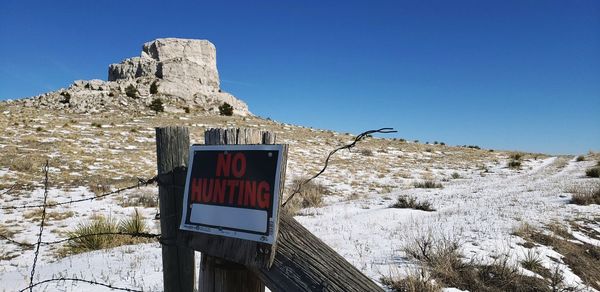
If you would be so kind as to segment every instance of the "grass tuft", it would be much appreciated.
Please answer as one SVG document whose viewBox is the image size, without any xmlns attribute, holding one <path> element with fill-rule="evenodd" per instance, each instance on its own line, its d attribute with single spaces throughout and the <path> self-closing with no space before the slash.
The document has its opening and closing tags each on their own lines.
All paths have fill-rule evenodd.
<svg viewBox="0 0 600 292">
<path fill-rule="evenodd" d="M 527 241 L 535 242 L 550 247 L 558 253 L 563 255 L 562 260 L 569 268 L 574 273 L 582 279 L 585 284 L 590 286 L 596 290 L 600 290 L 600 265 L 597 264 L 600 262 L 600 247 L 578 241 L 572 236 L 567 227 L 557 224 L 548 226 L 548 232 L 546 232 L 532 228 L 526 230 L 516 233 Z M 556 267 L 550 274 L 549 278 L 551 288 L 569 289 L 569 287 L 564 288 L 562 282 L 563 277 L 561 271 Z M 581 232 L 594 232 L 593 228 L 581 225 L 571 222 L 571 226 Z M 552 290 L 555 291 L 572 291 L 570 290 Z"/>
<path fill-rule="evenodd" d="M 364 156 L 370 156 L 368 157 L 374 156 L 374 154 L 372 150 L 370 149 L 363 149 L 359 152 Z"/>
<path fill-rule="evenodd" d="M 401 196 L 399 197 L 398 197 L 397 201 L 391 205 L 390 204 L 390 208 L 407 208 L 426 211 L 436 211 L 432 207 L 430 203 L 425 201 L 417 201 L 415 197 L 409 196 Z"/>
<path fill-rule="evenodd" d="M 589 186 L 579 186 L 572 188 L 569 192 L 573 194 L 570 203 L 580 205 L 585 205 L 596 204 L 600 205 L 600 184 L 596 184 Z"/>
<path fill-rule="evenodd" d="M 439 285 L 446 287 L 454 287 L 462 290 L 477 291 L 551 291 L 547 281 L 536 277 L 525 276 L 519 273 L 519 267 L 511 262 L 507 256 L 500 256 L 490 263 L 472 259 L 467 261 L 463 260 L 464 256 L 459 250 L 459 242 L 448 238 L 435 238 L 430 234 L 420 236 L 409 242 L 403 249 L 410 260 L 415 260 L 422 265 Z"/>
<path fill-rule="evenodd" d="M 314 207 L 318 207 L 322 206 L 323 202 L 323 196 L 331 194 L 331 191 L 325 186 L 312 180 L 307 183 L 303 184 L 300 190 L 300 193 L 296 194 L 292 200 L 286 204 L 286 206 L 284 210 L 286 213 L 295 215 L 300 209 Z M 299 185 L 303 183 L 307 179 L 303 178 L 298 178 L 293 180 L 290 189 L 290 193 L 298 188 Z"/>
<path fill-rule="evenodd" d="M 600 177 L 600 167 L 592 167 L 594 168 L 587 169 L 586 172 L 586 176 L 589 177 L 596 178 Z"/>
<path fill-rule="evenodd" d="M 413 184 L 415 188 L 443 188 L 442 184 L 438 183 L 432 180 L 425 180 L 427 181 L 416 182 Z"/>
<path fill-rule="evenodd" d="M 142 233 L 147 232 L 147 227 L 141 215 L 135 209 L 130 218 L 124 219 L 118 222 L 110 217 L 105 217 L 101 215 L 93 217 L 90 221 L 79 223 L 74 229 L 67 233 L 67 237 L 76 239 L 70 241 L 57 252 L 59 256 L 66 256 L 95 250 L 106 249 L 124 245 L 137 244 L 151 241 L 147 238 L 134 237 L 127 235 L 95 235 L 97 234 L 125 232 L 126 233 Z"/>
</svg>

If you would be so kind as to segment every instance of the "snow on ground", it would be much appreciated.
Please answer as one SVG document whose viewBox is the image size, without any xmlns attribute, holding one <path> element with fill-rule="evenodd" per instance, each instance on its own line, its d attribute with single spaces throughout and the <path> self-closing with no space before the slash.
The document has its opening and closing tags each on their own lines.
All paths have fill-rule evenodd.
<svg viewBox="0 0 600 292">
<path fill-rule="evenodd" d="M 458 179 L 447 181 L 442 189 L 399 189 L 386 194 L 372 193 L 362 199 L 335 201 L 324 207 L 306 209 L 296 219 L 372 279 L 377 280 L 381 277 L 406 272 L 414 265 L 405 259 L 401 250 L 404 244 L 416 235 L 429 232 L 435 235 L 456 238 L 461 242 L 465 256 L 483 259 L 505 254 L 515 260 L 522 259 L 528 251 L 518 244 L 523 240 L 510 234 L 518 225 L 525 222 L 539 226 L 557 220 L 562 222 L 577 218 L 589 218 L 600 213 L 600 205 L 580 206 L 567 204 L 570 195 L 563 192 L 567 186 L 587 181 L 581 176 L 587 164 L 568 161 L 563 158 L 553 157 L 530 163 L 531 167 L 517 173 L 498 167 L 489 169 L 484 175 L 477 173 Z M 132 246 L 124 246 L 108 250 L 90 252 L 59 259 L 52 256 L 47 247 L 42 246 L 35 281 L 56 277 L 74 277 L 107 283 L 115 286 L 142 289 L 146 291 L 160 291 L 162 281 L 160 245 L 155 243 Z M 0 291 L 15 291 L 27 287 L 33 255 L 33 250 L 20 250 L 15 246 L 5 242 L 1 248 L 4 252 L 14 248 L 18 255 L 12 259 L 0 261 Z M 95 202 L 88 202 L 77 205 L 78 210 L 85 214 L 100 212 L 115 214 L 127 214 L 131 210 L 116 207 L 114 200 L 108 198 Z M 436 212 L 388 208 L 399 195 L 410 195 L 432 203 Z M 39 291 L 106 291 L 107 288 L 80 283 L 61 282 L 40 286 Z M 34 242 L 37 230 L 35 225 L 16 234 L 15 240 Z M 536 252 L 544 256 L 544 265 L 550 267 L 554 264 L 545 255 L 561 258 L 558 254 L 546 247 L 537 247 Z M 562 264 L 567 284 L 581 286 L 581 280 Z M 74 196 L 57 190 L 51 190 L 50 197 L 56 200 Z M 600 243 L 577 232 L 576 237 L 595 245 Z M 60 237 L 48 230 L 44 235 L 46 242 Z M 62 225 L 74 224 L 83 217 L 77 216 L 65 220 Z M 41 195 L 38 189 L 27 202 L 32 203 Z M 90 193 L 74 190 L 84 196 Z"/>
<path fill-rule="evenodd" d="M 531 169 L 517 174 L 511 174 L 502 169 L 493 169 L 483 177 L 477 175 L 464 179 L 458 179 L 446 183 L 443 189 L 412 189 L 396 191 L 384 196 L 373 194 L 362 200 L 341 202 L 324 207 L 305 211 L 310 216 L 298 216 L 297 220 L 370 277 L 374 279 L 407 272 L 411 265 L 405 262 L 401 248 L 410 240 L 422 234 L 430 233 L 434 236 L 458 239 L 465 256 L 485 260 L 504 255 L 515 261 L 523 259 L 527 252 L 520 244 L 523 240 L 511 234 L 519 225 L 526 222 L 535 226 L 541 226 L 556 220 L 560 222 L 583 218 L 592 219 L 600 213 L 600 205 L 580 206 L 567 204 L 571 195 L 564 193 L 566 186 L 590 179 L 581 178 L 587 164 L 569 161 L 567 166 L 562 168 L 565 158 L 552 157 L 542 161 Z M 437 212 L 429 212 L 407 209 L 387 208 L 398 195 L 410 195 L 431 203 Z M 544 265 L 549 268 L 556 264 L 546 256 L 562 257 L 546 247 L 536 249 L 543 257 Z M 580 279 L 569 270 L 567 266 L 561 264 L 568 285 L 583 286 Z M 598 241 L 587 238 L 588 243 L 598 245 Z"/>
</svg>

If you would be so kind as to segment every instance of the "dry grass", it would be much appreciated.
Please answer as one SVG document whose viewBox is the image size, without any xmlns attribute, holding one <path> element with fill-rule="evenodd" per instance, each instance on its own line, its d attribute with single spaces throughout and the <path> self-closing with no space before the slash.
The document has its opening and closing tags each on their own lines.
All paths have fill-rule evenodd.
<svg viewBox="0 0 600 292">
<path fill-rule="evenodd" d="M 600 177 L 600 167 L 597 166 L 586 170 L 585 174 L 586 174 L 587 177 L 598 178 Z"/>
<path fill-rule="evenodd" d="M 556 224 L 547 227 L 552 232 L 546 233 L 534 228 L 520 229 L 516 234 L 528 241 L 533 242 L 551 247 L 563 256 L 562 260 L 573 272 L 582 279 L 584 283 L 598 290 L 600 289 L 600 260 L 600 247 L 577 241 L 568 230 L 566 226 Z M 589 232 L 595 232 L 591 228 L 575 223 L 570 223 L 576 228 L 583 230 L 589 230 Z M 559 275 L 555 275 L 552 277 L 559 277 Z"/>
<path fill-rule="evenodd" d="M 521 266 L 526 269 L 535 273 L 545 278 L 549 279 L 552 275 L 550 270 L 543 266 L 543 262 L 539 254 L 534 252 L 533 250 L 529 249 L 525 255 L 524 259 L 520 261 Z"/>
<path fill-rule="evenodd" d="M 141 207 L 152 208 L 158 206 L 158 195 L 156 194 L 137 192 L 120 198 L 119 205 L 123 207 L 130 207 L 132 206 L 137 207 Z"/>
<path fill-rule="evenodd" d="M 302 185 L 299 193 L 295 195 L 293 199 L 286 204 L 284 211 L 289 214 L 297 214 L 300 209 L 312 207 L 318 207 L 322 206 L 323 202 L 323 196 L 331 194 L 331 191 L 325 186 L 312 180 L 306 183 L 303 183 L 307 180 L 304 178 L 298 178 L 293 180 L 291 185 L 288 190 L 290 193 L 297 189 L 299 185 L 303 184 Z"/>
<path fill-rule="evenodd" d="M 426 180 L 424 181 L 416 182 L 412 185 L 416 188 L 443 188 L 443 187 L 441 183 L 438 183 L 432 180 Z"/>
<path fill-rule="evenodd" d="M 568 192 L 572 193 L 571 204 L 584 205 L 596 204 L 600 205 L 600 183 L 594 183 L 596 184 L 582 186 L 578 185 L 573 187 L 568 190 Z"/>
<path fill-rule="evenodd" d="M 10 228 L 4 224 L 1 224 L 0 222 L 0 235 L 2 235 L 10 238 L 11 237 L 15 234 L 17 233 L 14 229 Z"/>
<path fill-rule="evenodd" d="M 404 292 L 435 292 L 442 291 L 441 287 L 434 282 L 429 274 L 423 269 L 409 273 L 407 276 L 401 277 L 397 276 L 391 277 L 382 277 L 380 280 L 382 284 L 388 287 L 391 291 Z"/>
<path fill-rule="evenodd" d="M 68 237 L 78 239 L 71 240 L 56 253 L 61 257 L 95 250 L 111 248 L 123 245 L 137 244 L 142 243 L 149 242 L 151 239 L 130 236 L 126 235 L 93 235 L 96 234 L 121 232 L 128 233 L 140 233 L 147 232 L 147 227 L 142 217 L 136 209 L 130 218 L 125 218 L 118 222 L 109 217 L 99 216 L 93 217 L 90 221 L 80 223 L 74 229 L 67 233 Z"/>
<path fill-rule="evenodd" d="M 462 290 L 498 292 L 503 291 L 551 291 L 549 281 L 534 277 L 525 276 L 519 273 L 519 267 L 509 261 L 508 256 L 500 256 L 491 263 L 485 263 L 475 260 L 465 260 L 459 250 L 459 242 L 446 238 L 435 239 L 430 234 L 417 237 L 403 248 L 409 259 L 417 260 L 425 268 L 436 282 L 445 287 L 455 287 Z"/>
<path fill-rule="evenodd" d="M 60 211 L 50 211 L 46 210 L 46 214 L 45 221 L 53 221 L 51 220 L 57 221 L 66 219 L 71 217 L 75 215 L 73 211 L 58 212 Z M 32 221 L 35 222 L 41 221 L 42 214 L 43 210 L 42 208 L 39 208 L 28 211 L 26 211 L 23 215 L 24 218 Z"/>
<path fill-rule="evenodd" d="M 426 211 L 434 211 L 436 210 L 432 208 L 431 203 L 424 201 L 417 201 L 416 197 L 408 196 L 403 196 L 405 195 L 398 197 L 397 201 L 391 205 L 390 204 L 390 208 L 407 208 Z"/>
</svg>

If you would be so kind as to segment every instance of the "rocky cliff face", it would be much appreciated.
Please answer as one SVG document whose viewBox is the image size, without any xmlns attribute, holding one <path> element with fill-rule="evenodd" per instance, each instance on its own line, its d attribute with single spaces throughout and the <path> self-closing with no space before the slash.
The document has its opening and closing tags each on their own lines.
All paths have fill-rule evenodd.
<svg viewBox="0 0 600 292">
<path fill-rule="evenodd" d="M 99 112 L 118 109 L 123 110 L 145 110 L 154 98 L 161 98 L 166 105 L 166 110 L 173 111 L 191 108 L 210 113 L 218 113 L 218 107 L 226 102 L 234 107 L 234 114 L 243 115 L 250 114 L 246 104 L 232 95 L 221 91 L 219 76 L 216 64 L 216 49 L 214 45 L 206 40 L 167 38 L 144 43 L 140 57 L 134 57 L 126 59 L 119 63 L 110 65 L 108 69 L 108 81 L 97 80 L 75 81 L 70 87 L 31 98 L 17 101 L 22 103 L 26 106 L 48 107 L 76 112 Z"/>
</svg>

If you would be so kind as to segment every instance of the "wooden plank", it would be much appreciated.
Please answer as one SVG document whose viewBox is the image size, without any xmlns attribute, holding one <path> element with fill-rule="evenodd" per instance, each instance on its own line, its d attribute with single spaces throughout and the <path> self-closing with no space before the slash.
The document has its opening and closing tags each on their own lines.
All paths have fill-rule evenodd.
<svg viewBox="0 0 600 292">
<path fill-rule="evenodd" d="M 199 286 L 199 291 L 264 291 L 264 285 L 260 279 L 245 266 L 258 267 L 268 267 L 274 259 L 275 251 L 275 246 L 257 242 L 200 233 L 187 232 L 182 240 L 187 246 L 202 252 L 202 261 L 199 276 L 200 281 Z M 276 141 L 273 133 L 248 129 L 210 129 L 205 132 L 205 145 L 245 144 L 272 144 Z M 285 169 L 287 148 L 284 148 L 284 154 L 282 161 L 282 169 Z M 282 173 L 281 181 L 285 181 L 285 173 Z M 278 195 L 281 203 L 282 195 L 282 190 Z M 275 229 L 280 222 L 276 221 Z"/>
<path fill-rule="evenodd" d="M 276 244 L 274 245 L 240 239 L 200 233 L 180 231 L 181 235 L 180 241 L 191 248 L 209 255 L 251 267 L 269 267 L 273 262 L 275 255 Z M 276 141 L 273 133 L 266 131 L 258 131 L 250 129 L 210 129 L 205 132 L 205 144 L 209 145 L 222 143 L 231 144 L 235 143 L 240 144 L 272 144 Z M 281 202 L 285 178 L 285 167 L 287 159 L 287 145 L 283 145 L 282 160 L 280 184 L 279 202 Z M 275 236 L 275 244 L 278 236 L 279 220 L 279 216 L 275 216 L 274 228 Z"/>
<path fill-rule="evenodd" d="M 156 128 L 157 166 L 159 178 L 159 196 L 161 233 L 168 243 L 162 245 L 163 276 L 164 286 L 164 292 L 192 292 L 194 288 L 195 277 L 194 268 L 194 250 L 174 243 L 178 235 L 183 203 L 183 189 L 185 185 L 185 172 L 180 170 L 187 165 L 189 153 L 189 130 L 185 127 Z"/>
<path fill-rule="evenodd" d="M 252 269 L 272 292 L 285 291 L 289 292 L 302 291 L 338 291 L 343 292 L 383 291 L 383 289 L 362 273 L 290 216 L 282 214 L 280 220 L 280 227 L 278 243 L 274 262 L 271 268 Z"/>
<path fill-rule="evenodd" d="M 245 267 L 245 266 L 210 256 L 203 256 L 201 262 L 200 268 L 201 270 L 200 275 L 199 291 L 214 291 L 225 292 L 229 291 L 233 292 L 242 291 L 265 291 L 263 282 Z M 205 279 L 209 277 L 212 279 Z"/>
</svg>

